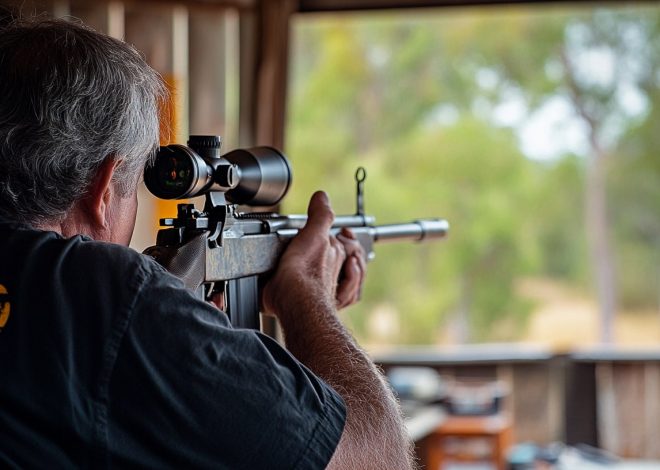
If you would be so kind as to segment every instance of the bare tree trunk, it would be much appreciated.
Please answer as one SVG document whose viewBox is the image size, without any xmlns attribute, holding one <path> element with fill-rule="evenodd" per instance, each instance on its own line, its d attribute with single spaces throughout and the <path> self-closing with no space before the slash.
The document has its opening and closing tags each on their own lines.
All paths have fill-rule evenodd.
<svg viewBox="0 0 660 470">
<path fill-rule="evenodd" d="M 615 271 L 609 236 L 609 219 L 607 210 L 606 191 L 606 156 L 595 141 L 591 143 L 593 154 L 588 163 L 587 167 L 585 197 L 585 217 L 587 236 L 592 268 L 594 273 L 601 318 L 601 342 L 611 344 L 614 340 L 614 322 L 616 310 L 616 294 Z"/>
<path fill-rule="evenodd" d="M 570 92 L 570 97 L 575 110 L 588 126 L 591 154 L 587 163 L 585 197 L 585 219 L 587 239 L 591 261 L 592 271 L 594 275 L 601 320 L 601 341 L 608 344 L 614 342 L 614 322 L 617 306 L 616 293 L 615 270 L 612 251 L 609 238 L 609 229 L 610 225 L 607 208 L 606 174 L 608 157 L 606 151 L 599 143 L 598 132 L 601 124 L 598 119 L 590 113 L 584 103 L 582 90 L 576 80 L 574 71 L 565 48 L 560 55 L 566 74 L 567 85 Z"/>
</svg>

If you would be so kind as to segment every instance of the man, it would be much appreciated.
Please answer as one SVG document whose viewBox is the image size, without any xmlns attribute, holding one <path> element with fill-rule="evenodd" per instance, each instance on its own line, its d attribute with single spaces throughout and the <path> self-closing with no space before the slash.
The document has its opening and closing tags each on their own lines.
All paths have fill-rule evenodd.
<svg viewBox="0 0 660 470">
<path fill-rule="evenodd" d="M 160 79 L 130 46 L 77 25 L 61 21 L 18 22 L 0 31 L 0 300 L 0 467 L 144 467 L 402 469 L 411 467 L 409 448 L 397 404 L 380 374 L 338 321 L 336 308 L 356 302 L 364 273 L 364 261 L 349 231 L 337 237 L 328 235 L 333 216 L 326 194 L 316 193 L 310 201 L 308 224 L 288 247 L 261 297 L 264 310 L 280 319 L 289 352 L 258 332 L 232 329 L 222 311 L 196 298 L 151 259 L 127 248 L 135 224 L 137 183 L 158 142 L 158 104 L 164 93 Z"/>
</svg>

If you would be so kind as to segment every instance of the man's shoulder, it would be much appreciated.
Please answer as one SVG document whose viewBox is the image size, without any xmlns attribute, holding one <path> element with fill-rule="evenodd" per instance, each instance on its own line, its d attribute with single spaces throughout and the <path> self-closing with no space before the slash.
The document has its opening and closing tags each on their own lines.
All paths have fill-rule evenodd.
<svg viewBox="0 0 660 470">
<path fill-rule="evenodd" d="M 121 292 L 127 296 L 142 296 L 148 293 L 153 285 L 162 285 L 168 289 L 184 287 L 179 280 L 169 273 L 151 257 L 138 252 L 134 249 L 117 244 L 92 240 L 80 235 L 64 241 L 64 250 L 68 251 L 66 262 L 69 266 L 69 271 L 81 277 L 87 273 L 91 276 L 89 280 L 93 285 L 103 284 L 107 290 L 117 293 Z"/>
<path fill-rule="evenodd" d="M 4 257 L 9 260 L 16 257 L 15 269 L 28 270 L 34 273 L 41 272 L 76 280 L 79 284 L 94 283 L 108 283 L 108 288 L 117 287 L 121 284 L 140 284 L 154 276 L 168 276 L 163 268 L 150 257 L 137 252 L 131 248 L 112 243 L 97 241 L 83 235 L 77 235 L 69 238 L 65 238 L 54 232 L 38 230 L 20 224 L 4 223 L 0 225 L 0 237 L 3 247 Z"/>
<path fill-rule="evenodd" d="M 146 274 L 161 273 L 165 271 L 150 257 L 142 254 L 131 248 L 116 244 L 102 241 L 93 240 L 79 235 L 62 241 L 62 249 L 68 251 L 75 262 L 106 270 L 123 276 L 136 270 Z"/>
</svg>

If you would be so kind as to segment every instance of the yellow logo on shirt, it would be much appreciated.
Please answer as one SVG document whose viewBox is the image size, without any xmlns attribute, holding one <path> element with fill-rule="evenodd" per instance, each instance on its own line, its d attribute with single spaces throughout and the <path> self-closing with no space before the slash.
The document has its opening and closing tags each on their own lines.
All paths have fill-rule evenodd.
<svg viewBox="0 0 660 470">
<path fill-rule="evenodd" d="M 10 313 L 10 303 L 8 299 L 8 291 L 4 285 L 0 284 L 0 329 L 2 329 L 6 324 L 8 320 Z"/>
</svg>

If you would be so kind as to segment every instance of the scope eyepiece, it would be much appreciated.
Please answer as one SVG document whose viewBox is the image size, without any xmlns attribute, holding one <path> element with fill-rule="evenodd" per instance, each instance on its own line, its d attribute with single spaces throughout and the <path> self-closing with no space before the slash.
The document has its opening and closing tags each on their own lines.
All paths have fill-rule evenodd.
<svg viewBox="0 0 660 470">
<path fill-rule="evenodd" d="M 227 201 L 231 203 L 258 206 L 276 205 L 286 194 L 292 181 L 291 169 L 287 159 L 282 153 L 272 147 L 258 147 L 247 149 L 238 149 L 221 156 L 219 154 L 221 142 L 219 136 L 191 136 L 187 146 L 175 144 L 160 147 L 153 165 L 146 166 L 144 176 L 145 184 L 151 193 L 162 199 L 184 199 L 215 192 L 223 192 Z"/>
<path fill-rule="evenodd" d="M 201 193 L 212 179 L 212 168 L 198 155 L 188 147 L 181 145 L 160 146 L 153 165 L 146 167 L 144 177 L 145 183 L 150 192 L 161 199 L 179 199 L 193 197 Z"/>
</svg>

